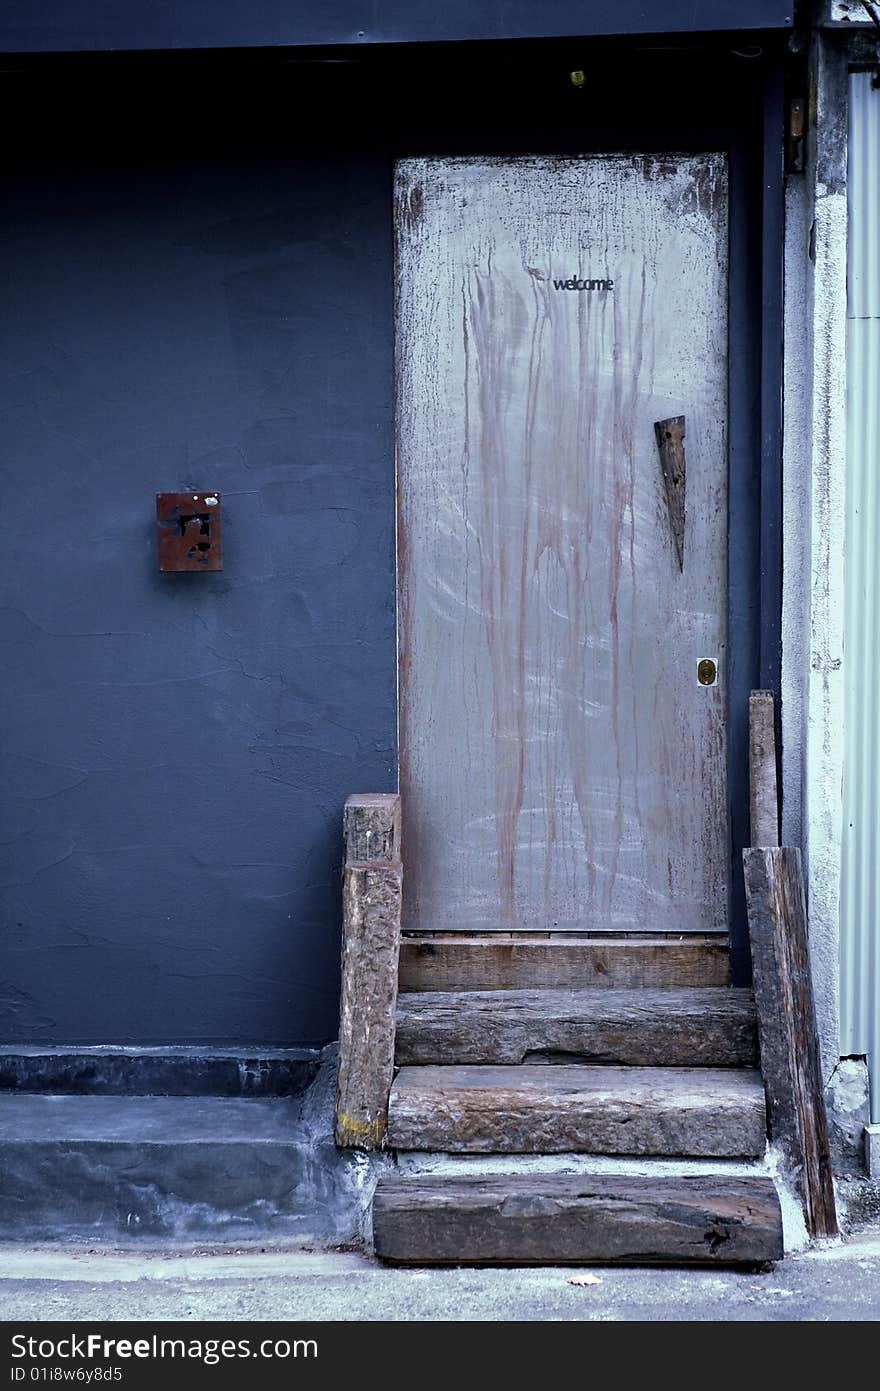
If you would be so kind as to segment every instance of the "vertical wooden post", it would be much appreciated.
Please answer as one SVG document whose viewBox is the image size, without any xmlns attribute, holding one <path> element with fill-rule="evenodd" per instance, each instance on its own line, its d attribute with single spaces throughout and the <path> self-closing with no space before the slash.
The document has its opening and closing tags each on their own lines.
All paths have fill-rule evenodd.
<svg viewBox="0 0 880 1391">
<path fill-rule="evenodd" d="M 774 695 L 772 691 L 760 690 L 751 692 L 749 700 L 749 748 L 751 845 L 755 847 L 779 847 L 779 811 L 775 733 Z"/>
<path fill-rule="evenodd" d="M 761 1062 L 772 1138 L 780 1145 L 786 1163 L 800 1190 L 807 1229 L 811 1236 L 834 1236 L 838 1231 L 808 952 L 806 907 L 800 849 L 753 848 L 743 851 L 756 1007 L 758 1016 Z"/>
<path fill-rule="evenodd" d="M 769 691 L 754 691 L 750 697 L 750 805 L 752 846 L 743 852 L 754 991 L 759 1032 L 761 1065 L 771 1133 L 800 1192 L 807 1230 L 811 1236 L 834 1236 L 838 1231 L 809 956 L 806 896 L 800 849 L 779 847 L 779 812 L 776 759 L 774 695 Z"/>
<path fill-rule="evenodd" d="M 336 1145 L 367 1150 L 382 1148 L 386 1132 L 388 1099 L 394 1071 L 395 1024 L 402 899 L 402 868 L 400 858 L 400 799 L 396 794 L 354 795 L 347 800 L 344 813 L 345 861 L 343 887 L 342 981 L 335 1121 Z"/>
</svg>

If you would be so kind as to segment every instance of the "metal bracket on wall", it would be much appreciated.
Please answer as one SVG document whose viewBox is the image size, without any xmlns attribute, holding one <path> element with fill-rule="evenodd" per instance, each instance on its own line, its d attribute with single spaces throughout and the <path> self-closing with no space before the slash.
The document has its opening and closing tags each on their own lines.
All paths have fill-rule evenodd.
<svg viewBox="0 0 880 1391">
<path fill-rule="evenodd" d="M 161 572 L 182 572 L 219 571 L 222 567 L 221 505 L 218 492 L 198 493 L 177 492 L 173 493 L 156 493 L 159 568 Z"/>
<path fill-rule="evenodd" d="M 792 97 L 789 103 L 788 120 L 786 135 L 786 154 L 785 163 L 786 173 L 791 174 L 803 173 L 805 168 L 806 100 L 803 96 Z"/>
<path fill-rule="evenodd" d="M 683 573 L 685 522 L 686 462 L 684 446 L 686 416 L 681 415 L 655 422 L 654 427 L 660 455 L 661 472 L 664 480 L 666 500 L 673 542 L 679 569 Z"/>
</svg>

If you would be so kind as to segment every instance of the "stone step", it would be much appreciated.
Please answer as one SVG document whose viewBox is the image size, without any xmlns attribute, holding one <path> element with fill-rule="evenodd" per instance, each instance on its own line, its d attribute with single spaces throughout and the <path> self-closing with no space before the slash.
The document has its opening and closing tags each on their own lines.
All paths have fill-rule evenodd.
<svg viewBox="0 0 880 1391">
<path fill-rule="evenodd" d="M 462 935 L 404 935 L 400 945 L 399 985 L 400 991 L 490 990 L 555 987 L 580 988 L 601 987 L 624 988 L 709 987 L 730 985 L 729 939 L 722 935 L 689 938 L 647 937 L 582 937 L 574 935 L 488 934 L 470 936 Z"/>
<path fill-rule="evenodd" d="M 770 1178 L 590 1176 L 545 1174 L 486 1177 L 384 1177 L 379 1180 L 373 1203 L 374 1251 L 381 1259 L 395 1264 L 514 1265 L 567 1264 L 761 1264 L 783 1258 L 782 1214 L 774 1186 Z"/>
<path fill-rule="evenodd" d="M 406 992 L 398 997 L 395 1058 L 399 1065 L 512 1064 L 549 1062 L 706 1067 L 756 1067 L 758 1054 L 755 1010 L 751 991 L 715 988 L 623 989 L 528 989 L 501 991 Z"/>
<path fill-rule="evenodd" d="M 170 1241 L 201 1239 L 337 1240 L 349 1234 L 338 1223 L 357 1181 L 354 1158 L 335 1149 L 327 1120 L 310 1112 L 310 1103 L 284 1098 L 66 1096 L 11 1093 L 0 1097 L 0 1239 L 33 1241 L 161 1238 Z"/>
<path fill-rule="evenodd" d="M 764 1093 L 760 1073 L 750 1069 L 632 1067 L 531 1064 L 518 1066 L 418 1066 L 401 1068 L 391 1088 L 387 1143 L 395 1149 L 482 1153 L 577 1153 L 719 1157 L 756 1156 L 764 1153 L 766 1132 Z"/>
</svg>

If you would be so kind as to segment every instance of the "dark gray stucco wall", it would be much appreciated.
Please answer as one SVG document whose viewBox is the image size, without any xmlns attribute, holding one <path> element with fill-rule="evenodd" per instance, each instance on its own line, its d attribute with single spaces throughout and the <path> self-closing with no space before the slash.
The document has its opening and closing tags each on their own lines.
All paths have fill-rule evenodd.
<svg viewBox="0 0 880 1391">
<path fill-rule="evenodd" d="M 342 802 L 353 790 L 391 790 L 396 782 L 391 260 L 388 162 L 358 157 L 215 161 L 36 171 L 6 181 L 0 241 L 5 284 L 0 329 L 3 497 L 2 592 L 2 741 L 0 1041 L 318 1044 L 335 1036 L 338 1011 L 338 856 Z M 222 490 L 225 568 L 221 574 L 159 575 L 155 561 L 154 493 L 185 488 Z"/>
<path fill-rule="evenodd" d="M 98 4 L 91 0 L 0 0 L 0 49 L 12 52 L 185 49 L 288 45 L 349 45 L 356 47 L 387 43 L 504 39 L 568 35 L 686 32 L 790 27 L 793 15 L 792 0 L 628 0 L 510 0 L 503 4 L 473 4 L 466 0 L 446 0 L 442 5 L 422 0 L 279 0 L 210 0 L 127 0 Z"/>
</svg>

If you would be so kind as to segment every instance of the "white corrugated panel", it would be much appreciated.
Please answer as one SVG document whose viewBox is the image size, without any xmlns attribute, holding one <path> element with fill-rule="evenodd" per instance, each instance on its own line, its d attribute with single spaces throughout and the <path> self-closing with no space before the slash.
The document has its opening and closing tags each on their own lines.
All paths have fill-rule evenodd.
<svg viewBox="0 0 880 1391">
<path fill-rule="evenodd" d="M 841 907 L 841 1054 L 868 1056 L 871 1074 L 872 1120 L 880 1121 L 880 642 L 877 635 L 880 618 L 880 308 L 880 90 L 873 89 L 871 73 L 857 73 L 850 80 L 847 372 L 848 406 L 845 649 L 846 675 L 843 855 Z"/>
</svg>

